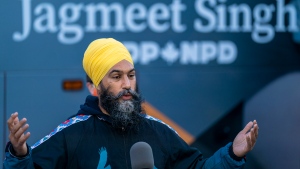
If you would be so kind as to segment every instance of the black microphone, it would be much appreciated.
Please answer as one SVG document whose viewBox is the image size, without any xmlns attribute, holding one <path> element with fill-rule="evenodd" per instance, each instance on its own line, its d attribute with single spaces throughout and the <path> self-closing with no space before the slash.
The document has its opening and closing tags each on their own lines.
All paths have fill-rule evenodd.
<svg viewBox="0 0 300 169">
<path fill-rule="evenodd" d="M 148 143 L 144 142 L 137 142 L 131 147 L 130 152 L 130 156 L 132 169 L 153 169 L 154 167 L 154 160 L 153 156 L 152 149 Z"/>
</svg>

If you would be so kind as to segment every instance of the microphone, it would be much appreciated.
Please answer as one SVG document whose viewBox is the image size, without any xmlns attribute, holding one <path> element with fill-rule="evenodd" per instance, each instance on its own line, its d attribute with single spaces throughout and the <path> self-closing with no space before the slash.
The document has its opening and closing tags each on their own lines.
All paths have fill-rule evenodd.
<svg viewBox="0 0 300 169">
<path fill-rule="evenodd" d="M 130 149 L 130 156 L 132 169 L 153 169 L 154 167 L 154 160 L 153 156 L 152 149 L 148 143 L 144 142 L 136 142 Z"/>
</svg>

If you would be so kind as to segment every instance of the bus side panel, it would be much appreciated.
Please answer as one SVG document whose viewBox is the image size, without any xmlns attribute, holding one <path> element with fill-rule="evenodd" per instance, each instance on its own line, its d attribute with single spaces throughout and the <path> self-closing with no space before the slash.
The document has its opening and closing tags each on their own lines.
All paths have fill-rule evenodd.
<svg viewBox="0 0 300 169">
<path fill-rule="evenodd" d="M 6 123 L 5 115 L 4 100 L 4 95 L 5 91 L 4 84 L 4 73 L 2 72 L 0 72 L 0 133 L 4 133 L 1 135 L 3 135 L 2 139 L 0 139 L 0 157 L 0 166 L 2 165 L 4 157 L 4 154 L 5 140 L 7 140 L 7 134 L 5 133 Z"/>
<path fill-rule="evenodd" d="M 28 130 L 31 134 L 31 135 L 27 143 L 31 145 L 50 133 L 54 129 L 61 123 L 68 119 L 72 115 L 76 114 L 79 109 L 79 106 L 84 103 L 85 97 L 89 94 L 85 86 L 85 75 L 82 71 L 67 71 L 61 70 L 59 71 L 32 71 L 8 72 L 7 77 L 7 110 L 6 114 L 7 118 L 11 113 L 18 111 L 20 119 L 26 117 L 30 126 Z M 78 79 L 83 82 L 83 86 L 81 90 L 77 91 L 65 91 L 62 87 L 62 81 Z"/>
</svg>

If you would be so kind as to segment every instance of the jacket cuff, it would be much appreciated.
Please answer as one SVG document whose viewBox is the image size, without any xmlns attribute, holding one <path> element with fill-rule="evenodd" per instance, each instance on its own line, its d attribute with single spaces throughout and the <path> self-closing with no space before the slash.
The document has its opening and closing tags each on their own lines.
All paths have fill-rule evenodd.
<svg viewBox="0 0 300 169">
<path fill-rule="evenodd" d="M 26 144 L 27 148 L 27 152 L 26 155 L 22 156 L 17 156 L 15 150 L 14 150 L 11 142 L 8 142 L 5 149 L 5 152 L 10 154 L 10 156 L 12 156 L 14 158 L 20 159 L 18 160 L 24 159 L 30 155 L 30 151 L 31 151 L 30 147 Z"/>
<path fill-rule="evenodd" d="M 229 148 L 228 150 L 229 152 L 229 156 L 233 159 L 237 161 L 240 161 L 244 159 L 246 162 L 246 156 L 240 157 L 236 156 L 233 151 L 233 143 L 232 143 Z"/>
</svg>

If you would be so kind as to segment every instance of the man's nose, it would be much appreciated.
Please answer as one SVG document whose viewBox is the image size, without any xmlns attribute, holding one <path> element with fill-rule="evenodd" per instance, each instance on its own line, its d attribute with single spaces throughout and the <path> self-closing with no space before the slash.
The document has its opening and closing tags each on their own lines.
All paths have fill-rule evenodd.
<svg viewBox="0 0 300 169">
<path fill-rule="evenodd" d="M 123 89 L 130 89 L 131 88 L 130 79 L 126 76 L 124 76 L 122 86 Z"/>
</svg>

